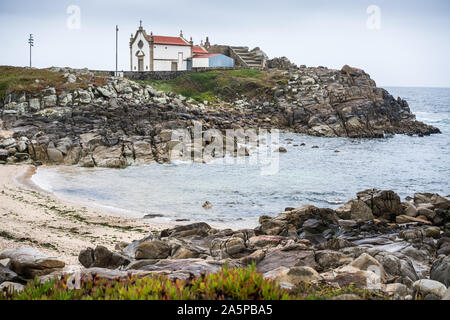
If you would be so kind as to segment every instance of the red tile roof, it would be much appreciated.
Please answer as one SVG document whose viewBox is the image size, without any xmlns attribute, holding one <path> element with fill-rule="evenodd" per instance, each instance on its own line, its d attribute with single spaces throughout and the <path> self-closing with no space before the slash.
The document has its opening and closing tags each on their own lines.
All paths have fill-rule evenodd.
<svg viewBox="0 0 450 320">
<path fill-rule="evenodd" d="M 208 54 L 208 51 L 201 46 L 194 46 L 193 49 L 193 53 L 196 54 Z"/>
<path fill-rule="evenodd" d="M 196 54 L 198 55 L 194 55 L 193 58 L 210 58 L 218 55 L 220 54 Z"/>
<path fill-rule="evenodd" d="M 180 37 L 159 36 L 153 36 L 154 42 L 156 44 L 174 45 L 183 46 L 190 46 L 190 45 L 187 41 Z"/>
</svg>

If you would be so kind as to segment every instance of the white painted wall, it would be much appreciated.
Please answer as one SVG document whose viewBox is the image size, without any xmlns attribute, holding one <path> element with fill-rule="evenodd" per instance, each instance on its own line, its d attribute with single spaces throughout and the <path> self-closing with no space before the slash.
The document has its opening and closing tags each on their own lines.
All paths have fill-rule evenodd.
<svg viewBox="0 0 450 320">
<path fill-rule="evenodd" d="M 209 67 L 209 59 L 207 58 L 193 58 L 193 68 Z"/>
<path fill-rule="evenodd" d="M 138 34 L 136 39 L 132 46 L 132 52 L 131 50 L 132 58 L 132 62 L 133 70 L 131 71 L 138 71 L 138 58 L 136 54 L 139 50 L 143 51 L 145 55 L 144 58 L 144 71 L 150 71 L 150 47 L 148 41 L 145 39 L 144 32 L 138 31 Z M 143 49 L 139 49 L 138 44 L 141 39 L 144 44 Z"/>
<path fill-rule="evenodd" d="M 171 71 L 171 62 L 178 62 L 178 71 L 187 70 L 187 64 L 186 59 L 191 57 L 191 46 L 183 46 L 165 45 L 155 44 L 154 47 L 154 71 Z M 182 53 L 182 61 L 179 57 L 179 53 Z"/>
</svg>

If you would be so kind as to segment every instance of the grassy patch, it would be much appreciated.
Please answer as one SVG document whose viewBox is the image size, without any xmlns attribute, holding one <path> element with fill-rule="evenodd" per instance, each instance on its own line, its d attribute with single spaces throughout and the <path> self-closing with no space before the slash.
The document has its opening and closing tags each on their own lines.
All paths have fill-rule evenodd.
<svg viewBox="0 0 450 320">
<path fill-rule="evenodd" d="M 81 279 L 79 288 L 71 289 L 71 285 L 66 278 L 62 280 L 54 280 L 41 284 L 37 279 L 28 283 L 23 292 L 15 293 L 4 291 L 0 293 L 0 300 L 326 300 L 345 293 L 355 294 L 364 299 L 385 299 L 386 297 L 377 292 L 358 289 L 351 287 L 339 289 L 335 289 L 322 285 L 313 286 L 307 285 L 299 287 L 291 292 L 281 288 L 275 281 L 263 279 L 262 274 L 258 273 L 254 265 L 246 268 L 231 269 L 225 266 L 220 272 L 186 280 L 175 280 L 162 276 L 151 275 L 142 278 L 132 277 L 125 279 L 108 280 L 95 277 L 91 279 Z"/>
<path fill-rule="evenodd" d="M 268 90 L 274 86 L 271 75 L 263 71 L 242 69 L 243 70 L 212 71 L 200 73 L 194 73 L 185 75 L 171 80 L 149 81 L 143 81 L 144 83 L 149 84 L 158 90 L 173 92 L 198 101 L 207 101 L 214 102 L 219 99 L 229 101 L 243 96 L 250 98 L 260 95 L 264 95 Z"/>
<path fill-rule="evenodd" d="M 0 99 L 4 98 L 7 92 L 17 92 L 34 93 L 47 88 L 55 88 L 59 94 L 63 91 L 71 91 L 79 89 L 87 89 L 89 84 L 102 85 L 106 84 L 104 77 L 93 77 L 86 75 L 77 76 L 79 80 L 75 83 L 67 83 L 62 73 L 53 72 L 47 69 L 35 69 L 7 66 L 0 66 Z"/>
</svg>

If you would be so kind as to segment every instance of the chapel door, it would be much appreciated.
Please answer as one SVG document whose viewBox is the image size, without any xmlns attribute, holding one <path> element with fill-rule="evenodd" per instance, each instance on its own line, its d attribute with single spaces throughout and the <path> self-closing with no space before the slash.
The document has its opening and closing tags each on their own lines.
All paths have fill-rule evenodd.
<svg viewBox="0 0 450 320">
<path fill-rule="evenodd" d="M 144 70 L 144 62 L 143 58 L 139 58 L 138 61 L 138 70 L 139 72 L 143 72 Z"/>
<path fill-rule="evenodd" d="M 171 67 L 171 71 L 178 71 L 178 63 L 176 62 L 172 62 Z"/>
</svg>

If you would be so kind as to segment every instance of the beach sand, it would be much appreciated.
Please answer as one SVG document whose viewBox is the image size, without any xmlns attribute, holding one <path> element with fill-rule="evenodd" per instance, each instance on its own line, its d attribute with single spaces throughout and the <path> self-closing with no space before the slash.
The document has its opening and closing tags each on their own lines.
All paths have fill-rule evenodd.
<svg viewBox="0 0 450 320">
<path fill-rule="evenodd" d="M 102 245 L 112 250 L 118 242 L 129 242 L 143 238 L 153 231 L 163 230 L 171 225 L 155 224 L 143 219 L 131 219 L 119 217 L 80 205 L 59 199 L 54 195 L 40 189 L 31 182 L 30 178 L 35 173 L 36 167 L 27 165 L 7 166 L 0 166 L 0 252 L 7 249 L 15 249 L 26 246 L 35 248 L 47 254 L 60 258 L 70 265 L 77 265 L 79 251 L 90 246 L 94 248 L 98 245 Z"/>
</svg>

